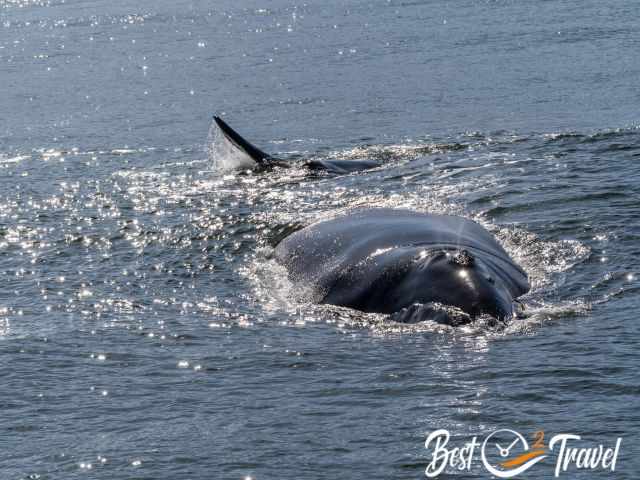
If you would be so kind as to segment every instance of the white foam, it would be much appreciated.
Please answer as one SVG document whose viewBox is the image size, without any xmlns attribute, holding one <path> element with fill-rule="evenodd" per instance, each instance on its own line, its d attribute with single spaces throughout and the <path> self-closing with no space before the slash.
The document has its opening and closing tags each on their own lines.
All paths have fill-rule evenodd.
<svg viewBox="0 0 640 480">
<path fill-rule="evenodd" d="M 24 160 L 30 159 L 32 157 L 29 155 L 19 155 L 12 157 L 6 157 L 1 154 L 0 155 L 0 164 L 18 163 Z"/>
</svg>

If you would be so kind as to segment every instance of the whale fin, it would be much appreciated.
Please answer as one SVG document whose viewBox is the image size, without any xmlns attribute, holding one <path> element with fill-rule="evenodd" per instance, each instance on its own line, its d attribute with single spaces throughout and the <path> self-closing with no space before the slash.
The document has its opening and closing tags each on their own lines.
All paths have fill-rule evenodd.
<svg viewBox="0 0 640 480">
<path fill-rule="evenodd" d="M 263 166 L 276 160 L 268 154 L 254 146 L 242 137 L 218 116 L 214 116 L 213 119 L 224 135 L 226 139 L 230 141 L 233 145 L 245 153 L 260 166 Z"/>
</svg>

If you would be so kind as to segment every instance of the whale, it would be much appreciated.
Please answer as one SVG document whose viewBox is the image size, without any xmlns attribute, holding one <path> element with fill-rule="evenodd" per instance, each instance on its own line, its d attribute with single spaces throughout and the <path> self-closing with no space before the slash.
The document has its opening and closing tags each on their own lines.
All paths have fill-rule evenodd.
<svg viewBox="0 0 640 480">
<path fill-rule="evenodd" d="M 213 120 L 222 133 L 224 137 L 234 148 L 243 153 L 252 160 L 252 169 L 257 171 L 266 170 L 275 167 L 289 167 L 290 163 L 275 157 L 265 152 L 252 144 L 243 137 L 219 116 L 214 116 Z M 380 167 L 381 163 L 371 159 L 345 160 L 323 159 L 311 159 L 303 162 L 301 165 L 311 171 L 322 171 L 339 174 L 344 174 Z"/>
<path fill-rule="evenodd" d="M 285 268 L 289 279 L 307 302 L 345 307 L 364 312 L 387 314 L 395 321 L 411 323 L 429 320 L 454 326 L 468 324 L 482 317 L 487 318 L 490 324 L 504 324 L 518 315 L 522 304 L 516 299 L 530 290 L 527 273 L 513 260 L 492 234 L 479 224 L 461 216 L 436 214 L 389 208 L 360 208 L 334 218 L 315 223 L 287 235 L 274 248 L 274 259 Z"/>
</svg>

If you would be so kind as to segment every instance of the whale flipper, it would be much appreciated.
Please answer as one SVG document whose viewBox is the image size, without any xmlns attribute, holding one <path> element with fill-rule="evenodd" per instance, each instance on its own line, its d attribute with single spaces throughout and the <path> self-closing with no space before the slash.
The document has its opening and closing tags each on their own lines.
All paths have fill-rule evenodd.
<svg viewBox="0 0 640 480">
<path fill-rule="evenodd" d="M 214 116 L 213 119 L 224 135 L 226 139 L 230 141 L 233 145 L 245 153 L 260 166 L 265 166 L 271 163 L 278 163 L 277 159 L 274 158 L 256 147 L 242 137 L 218 116 Z"/>
</svg>

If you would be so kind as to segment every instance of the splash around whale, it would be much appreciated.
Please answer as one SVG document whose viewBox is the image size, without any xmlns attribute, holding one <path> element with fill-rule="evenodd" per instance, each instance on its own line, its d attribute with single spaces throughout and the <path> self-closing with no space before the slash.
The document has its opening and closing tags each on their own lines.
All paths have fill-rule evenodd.
<svg viewBox="0 0 640 480">
<path fill-rule="evenodd" d="M 477 223 L 459 216 L 441 215 L 383 208 L 357 209 L 334 219 L 313 224 L 286 237 L 275 248 L 275 259 L 286 268 L 291 281 L 304 286 L 311 302 L 337 305 L 362 311 L 390 314 L 394 320 L 405 322 L 428 320 L 454 325 L 469 323 L 482 315 L 504 322 L 514 317 L 517 310 L 517 298 L 530 290 L 527 274 L 517 265 L 489 232 Z"/>
</svg>

